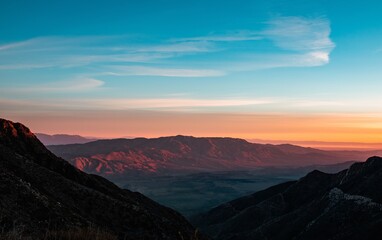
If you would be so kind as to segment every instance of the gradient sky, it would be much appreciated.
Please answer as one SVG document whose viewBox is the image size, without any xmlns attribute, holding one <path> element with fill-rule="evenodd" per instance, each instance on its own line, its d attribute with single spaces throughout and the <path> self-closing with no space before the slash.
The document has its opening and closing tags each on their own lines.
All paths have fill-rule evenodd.
<svg viewBox="0 0 382 240">
<path fill-rule="evenodd" d="M 358 142 L 382 142 L 382 5 L 380 1 L 330 0 L 210 1 L 182 1 L 176 0 L 128 1 L 29 1 L 0 1 L 0 117 L 23 122 L 36 132 L 77 134 L 100 137 L 144 136 L 149 137 L 179 134 L 201 136 L 225 136 L 257 139 Z"/>
</svg>

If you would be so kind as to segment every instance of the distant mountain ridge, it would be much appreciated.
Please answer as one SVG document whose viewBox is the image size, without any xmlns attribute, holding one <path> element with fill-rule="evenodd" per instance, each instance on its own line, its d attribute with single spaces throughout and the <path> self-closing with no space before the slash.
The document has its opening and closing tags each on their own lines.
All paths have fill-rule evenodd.
<svg viewBox="0 0 382 240">
<path fill-rule="evenodd" d="M 243 139 L 229 138 L 200 138 L 178 135 L 178 136 L 147 139 L 147 138 L 100 140 L 83 144 L 76 144 L 48 147 L 51 151 L 67 160 L 73 165 L 86 172 L 107 175 L 123 175 L 137 173 L 160 174 L 193 171 L 224 171 L 248 169 L 269 166 L 300 166 L 333 164 L 348 161 L 360 161 L 371 155 L 376 155 L 382 151 L 370 151 L 366 152 L 350 151 L 327 151 L 310 148 L 306 148 L 288 144 L 276 145 L 250 143 Z"/>
<path fill-rule="evenodd" d="M 41 133 L 35 133 L 36 137 L 45 145 L 55 145 L 74 144 L 79 144 L 86 143 L 97 140 L 96 138 L 88 138 L 78 135 L 60 134 L 56 134 L 52 135 Z"/>
<path fill-rule="evenodd" d="M 106 230 L 116 235 L 120 239 L 185 239 L 206 239 L 195 233 L 195 229 L 178 213 L 153 201 L 139 193 L 121 189 L 112 183 L 101 177 L 87 174 L 75 168 L 62 159 L 57 157 L 46 148 L 26 126 L 0 118 L 0 237 L 8 232 L 16 231 L 29 239 L 44 239 L 45 233 L 49 230 L 55 231 L 75 229 L 89 227 Z"/>
<path fill-rule="evenodd" d="M 193 223 L 215 239 L 224 240 L 232 240 L 273 239 L 277 240 L 288 239 L 330 239 L 344 240 L 351 239 L 380 239 L 382 231 L 382 157 L 371 157 L 366 162 L 353 164 L 350 168 L 335 174 L 328 174 L 315 170 L 299 180 L 283 183 L 221 205 L 205 213 L 193 218 Z"/>
<path fill-rule="evenodd" d="M 314 141 L 305 141 L 299 140 L 301 141 L 291 140 L 288 141 L 284 140 L 275 140 L 253 139 L 247 139 L 247 141 L 255 143 L 269 144 L 273 144 L 277 145 L 282 144 L 286 144 L 286 143 L 300 146 L 305 147 L 310 147 L 325 150 L 355 150 L 359 151 L 376 150 L 382 149 L 382 143 L 376 143 L 354 142 L 336 142 Z"/>
</svg>

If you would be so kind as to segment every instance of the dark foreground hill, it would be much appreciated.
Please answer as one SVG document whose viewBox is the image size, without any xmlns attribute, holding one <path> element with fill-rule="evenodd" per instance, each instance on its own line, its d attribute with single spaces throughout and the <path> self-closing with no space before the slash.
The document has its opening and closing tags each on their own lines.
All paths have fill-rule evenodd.
<svg viewBox="0 0 382 240">
<path fill-rule="evenodd" d="M 143 195 L 119 188 L 110 182 L 101 177 L 84 173 L 70 165 L 64 160 L 57 157 L 47 150 L 39 140 L 22 124 L 0 119 L 0 235 L 4 236 L 9 232 L 17 231 L 21 235 L 42 239 L 48 231 L 71 231 L 75 229 L 84 229 L 91 228 L 111 233 L 121 239 L 195 239 L 195 230 L 180 214 L 153 201 Z M 198 239 L 204 238 L 198 235 Z"/>
<path fill-rule="evenodd" d="M 349 151 L 325 151 L 311 148 L 307 148 L 286 144 L 281 145 L 259 144 L 250 143 L 242 139 L 228 138 L 199 138 L 187 136 L 174 136 L 149 139 L 144 138 L 101 140 L 83 144 L 47 146 L 55 154 L 67 160 L 73 165 L 86 172 L 100 174 L 107 177 L 130 176 L 137 173 L 161 175 L 165 174 L 189 172 L 247 170 L 270 166 L 289 167 L 332 164 L 349 161 L 361 161 L 370 156 L 382 153 L 382 151 L 367 152 Z"/>
<path fill-rule="evenodd" d="M 276 239 L 381 239 L 382 233 L 382 157 L 373 157 L 362 163 L 355 163 L 348 169 L 335 174 L 328 174 L 318 171 L 314 171 L 297 181 L 286 182 L 242 198 L 224 204 L 194 218 L 193 223 L 218 240 Z"/>
</svg>

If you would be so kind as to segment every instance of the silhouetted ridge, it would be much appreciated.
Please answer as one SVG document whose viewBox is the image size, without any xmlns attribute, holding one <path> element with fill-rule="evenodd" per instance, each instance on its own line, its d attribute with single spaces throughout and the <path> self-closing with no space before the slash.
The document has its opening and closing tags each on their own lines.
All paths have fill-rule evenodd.
<svg viewBox="0 0 382 240">
<path fill-rule="evenodd" d="M 25 153 L 33 153 L 34 155 L 39 154 L 51 154 L 29 129 L 23 125 L 19 123 L 15 123 L 8 121 L 4 119 L 0 119 L 0 144 L 8 147 L 16 152 Z"/>
<path fill-rule="evenodd" d="M 178 213 L 157 203 L 138 193 L 134 193 L 128 190 L 122 190 L 112 183 L 101 177 L 84 173 L 73 167 L 64 160 L 57 157 L 47 150 L 31 131 L 22 124 L 0 119 L 0 227 L 4 233 L 16 229 L 26 236 L 31 236 L 36 239 L 41 239 L 47 230 L 66 230 L 74 228 L 85 228 L 91 226 L 97 229 L 103 229 L 116 235 L 121 239 L 191 239 L 195 233 L 195 229 Z M 204 239 L 203 235 L 198 238 Z"/>
<path fill-rule="evenodd" d="M 304 177 L 297 181 L 280 184 L 248 196 L 237 199 L 217 207 L 207 212 L 194 217 L 193 221 L 195 225 L 200 227 L 216 239 L 244 240 L 255 239 L 360 239 L 379 239 L 382 233 L 382 157 L 371 157 L 366 162 L 353 164 L 349 169 L 335 174 L 327 174 L 316 170 L 311 172 Z"/>
</svg>

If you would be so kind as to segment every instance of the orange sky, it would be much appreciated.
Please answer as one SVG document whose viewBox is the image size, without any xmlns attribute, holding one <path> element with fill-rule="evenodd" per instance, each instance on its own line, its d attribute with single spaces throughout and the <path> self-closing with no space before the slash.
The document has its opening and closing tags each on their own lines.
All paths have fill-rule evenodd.
<svg viewBox="0 0 382 240">
<path fill-rule="evenodd" d="M 15 121 L 19 121 L 30 127 L 32 131 L 53 134 L 62 133 L 107 138 L 126 137 L 130 136 L 139 137 L 156 137 L 182 134 L 182 135 L 205 136 L 236 137 L 240 138 L 294 141 L 354 142 L 375 143 L 382 142 L 382 116 L 367 114 L 252 114 L 199 113 L 187 112 L 141 111 L 74 111 L 55 112 L 11 112 L 2 117 Z"/>
</svg>

